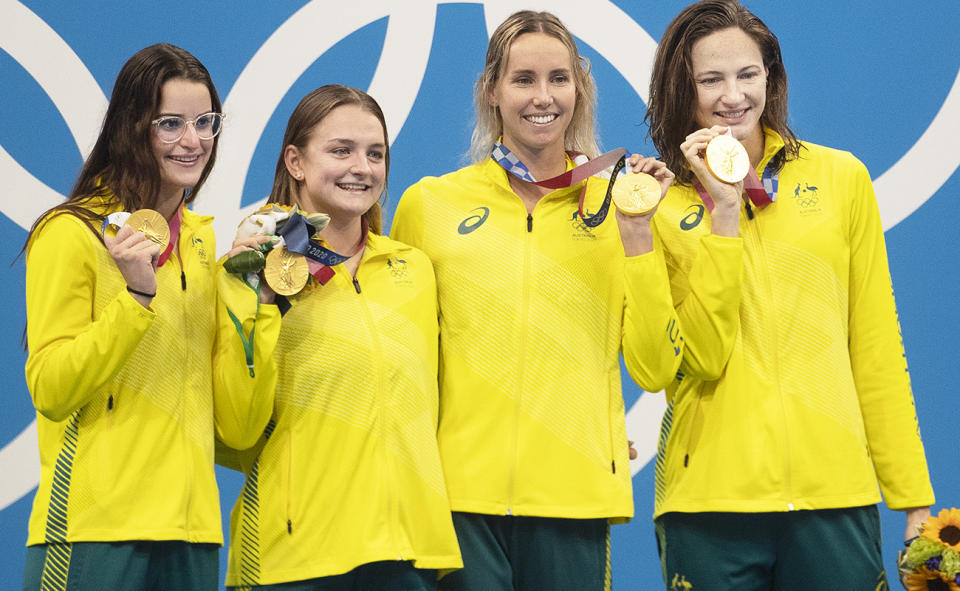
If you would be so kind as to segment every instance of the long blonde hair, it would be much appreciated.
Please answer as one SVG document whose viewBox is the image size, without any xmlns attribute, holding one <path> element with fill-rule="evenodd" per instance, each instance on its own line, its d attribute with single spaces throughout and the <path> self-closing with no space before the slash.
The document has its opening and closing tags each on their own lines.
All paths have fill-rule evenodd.
<svg viewBox="0 0 960 591">
<path fill-rule="evenodd" d="M 599 153 L 595 129 L 596 85 L 591 75 L 589 61 L 579 53 L 572 35 L 559 19 L 551 13 L 525 10 L 514 13 L 497 27 L 490 39 L 487 50 L 484 70 L 475 84 L 474 93 L 477 112 L 477 121 L 471 139 L 470 153 L 474 162 L 481 162 L 487 159 L 494 144 L 503 133 L 503 124 L 499 109 L 491 103 L 490 96 L 505 70 L 510 48 L 517 38 L 526 33 L 542 33 L 557 39 L 569 50 L 577 96 L 574 111 L 564 139 L 565 149 L 581 152 L 592 158 Z"/>
</svg>

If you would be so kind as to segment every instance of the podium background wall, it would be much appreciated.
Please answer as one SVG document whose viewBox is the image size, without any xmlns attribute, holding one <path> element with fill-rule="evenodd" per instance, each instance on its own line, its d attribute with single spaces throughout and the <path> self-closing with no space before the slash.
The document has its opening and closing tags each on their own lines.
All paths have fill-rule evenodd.
<svg viewBox="0 0 960 591">
<path fill-rule="evenodd" d="M 472 85 L 480 71 L 489 31 L 520 5 L 510 2 L 275 1 L 270 3 L 101 1 L 80 3 L 0 1 L 0 214 L 0 249 L 7 253 L 0 268 L 0 385 L 0 572 L 3 588 L 20 588 L 28 514 L 39 475 L 33 410 L 23 376 L 24 268 L 22 259 L 10 265 L 35 217 L 66 195 L 97 134 L 115 76 L 125 60 L 137 50 L 154 42 L 170 42 L 192 51 L 210 70 L 228 114 L 216 170 L 194 206 L 199 212 L 216 215 L 222 253 L 240 217 L 268 193 L 286 119 L 301 96 L 321 84 L 335 82 L 365 88 L 383 105 L 392 141 L 393 161 L 386 218 L 387 228 L 401 191 L 424 175 L 445 173 L 463 165 L 473 120 Z M 746 3 L 779 35 L 791 85 L 790 124 L 802 139 L 852 151 L 869 167 L 876 185 L 921 427 L 939 506 L 960 505 L 955 378 L 960 326 L 956 217 L 960 156 L 960 43 L 960 5 L 954 0 L 928 1 L 919 8 L 888 0 L 837 3 L 825 0 L 786 3 L 758 0 Z M 576 35 L 582 52 L 590 58 L 600 91 L 600 138 L 605 149 L 623 146 L 635 152 L 652 153 L 642 121 L 654 46 L 668 22 L 687 2 L 557 1 L 526 5 L 555 11 Z M 663 394 L 641 392 L 624 374 L 629 431 L 642 456 L 633 463 L 636 517 L 631 524 L 613 527 L 612 554 L 615 590 L 662 588 L 652 529 L 652 464 Z M 888 573 L 903 536 L 903 515 L 881 510 Z M 242 481 L 241 475 L 218 468 L 225 523 Z"/>
</svg>

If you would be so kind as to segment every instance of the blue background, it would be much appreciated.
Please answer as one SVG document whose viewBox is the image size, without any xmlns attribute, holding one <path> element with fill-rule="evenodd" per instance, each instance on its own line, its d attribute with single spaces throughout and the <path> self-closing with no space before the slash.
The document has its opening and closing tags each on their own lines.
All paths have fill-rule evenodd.
<svg viewBox="0 0 960 591">
<path fill-rule="evenodd" d="M 960 69 L 960 5 L 954 0 L 927 1 L 920 9 L 901 1 L 837 2 L 819 0 L 791 3 L 756 1 L 747 3 L 779 36 L 790 81 L 790 124 L 802 139 L 853 151 L 877 178 L 913 146 L 942 105 Z M 951 370 L 960 348 L 956 248 L 955 214 L 960 175 L 955 169 L 945 184 L 911 215 L 886 232 L 887 245 L 920 422 L 939 507 L 959 505 L 956 397 Z M 142 47 L 161 40 L 187 48 L 207 66 L 224 100 L 244 67 L 270 35 L 304 3 L 278 0 L 270 3 L 97 1 L 80 3 L 30 2 L 24 3 L 64 39 L 90 71 L 107 97 L 122 62 Z M 481 68 L 487 37 L 482 3 L 438 3 L 430 57 L 417 99 L 400 133 L 393 140 L 386 228 L 400 193 L 422 176 L 439 174 L 462 167 L 473 123 L 472 86 Z M 59 111 L 31 74 L 7 53 L 0 50 L 0 144 L 28 172 L 61 194 L 69 192 L 83 159 Z M 374 76 L 387 28 L 385 17 L 346 35 L 304 72 L 276 106 L 258 143 L 248 170 L 229 173 L 246 175 L 241 201 L 245 206 L 267 195 L 287 117 L 304 93 L 330 81 L 367 88 Z M 26 230 L 0 214 L 0 249 L 9 254 L 0 269 L 0 326 L 0 373 L 3 377 L 0 447 L 5 446 L 33 420 L 34 413 L 23 378 L 24 272 L 22 259 L 10 264 L 26 238 Z M 612 552 L 615 589 L 662 589 L 650 517 L 653 504 L 651 462 L 633 477 L 637 516 L 630 525 L 613 527 Z M 621 74 L 580 38 L 581 51 L 590 58 L 600 91 L 600 138 L 605 149 L 624 146 L 635 152 L 651 152 L 642 121 L 646 107 Z M 19 588 L 32 493 L 0 511 L 0 588 Z M 620 2 L 616 3 L 655 40 L 685 2 Z M 887 572 L 896 572 L 892 559 L 903 537 L 903 515 L 882 509 Z M 241 483 L 240 475 L 218 468 L 225 524 Z M 627 408 L 643 393 L 625 378 Z M 3 207 L 31 196 L 2 192 Z M 940 149 L 957 153 L 956 142 Z M 621 51 L 634 51 L 627 39 Z M 228 125 L 222 141 L 231 141 Z"/>
</svg>

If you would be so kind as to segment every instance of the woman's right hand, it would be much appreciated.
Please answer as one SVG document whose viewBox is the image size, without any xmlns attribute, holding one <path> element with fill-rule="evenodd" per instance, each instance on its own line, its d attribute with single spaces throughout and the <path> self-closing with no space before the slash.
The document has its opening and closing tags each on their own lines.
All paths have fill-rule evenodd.
<svg viewBox="0 0 960 591">
<path fill-rule="evenodd" d="M 696 176 L 714 202 L 714 209 L 711 213 L 713 233 L 728 236 L 737 236 L 738 232 L 741 196 L 743 192 L 743 181 L 733 184 L 725 183 L 714 177 L 707 167 L 704 157 L 707 144 L 711 139 L 726 132 L 728 128 L 720 125 L 698 130 L 688 135 L 680 147 L 683 154 L 691 170 Z"/>
<path fill-rule="evenodd" d="M 108 252 L 115 262 L 129 288 L 144 293 L 155 294 L 157 289 L 156 272 L 159 257 L 161 253 L 161 247 L 147 238 L 142 232 L 134 231 L 132 227 L 124 225 L 114 237 L 103 236 Z M 149 307 L 152 297 L 142 296 L 131 292 L 132 296 L 145 307 Z"/>
<path fill-rule="evenodd" d="M 227 254 L 227 259 L 246 250 L 256 250 L 263 244 L 274 241 L 275 237 L 270 235 L 260 234 L 240 238 L 239 235 L 232 244 L 232 248 Z M 266 304 L 274 304 L 276 299 L 276 294 L 269 286 L 265 280 L 261 271 L 260 278 L 260 302 Z"/>
<path fill-rule="evenodd" d="M 274 236 L 262 234 L 258 234 L 252 236 L 235 238 L 231 246 L 231 250 L 226 255 L 228 258 L 249 249 L 256 250 L 261 245 L 275 240 Z"/>
</svg>

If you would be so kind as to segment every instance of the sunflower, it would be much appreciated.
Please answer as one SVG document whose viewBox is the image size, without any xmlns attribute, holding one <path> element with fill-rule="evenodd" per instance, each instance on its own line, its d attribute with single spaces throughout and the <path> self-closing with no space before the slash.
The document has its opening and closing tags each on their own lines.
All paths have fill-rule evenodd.
<svg viewBox="0 0 960 591">
<path fill-rule="evenodd" d="M 948 578 L 940 572 L 928 570 L 924 564 L 917 568 L 915 572 L 907 574 L 904 581 L 907 591 L 960 591 L 955 581 Z"/>
<path fill-rule="evenodd" d="M 937 517 L 932 516 L 927 520 L 923 526 L 922 536 L 928 539 L 939 542 L 952 549 L 960 552 L 960 509 L 942 509 Z"/>
</svg>

